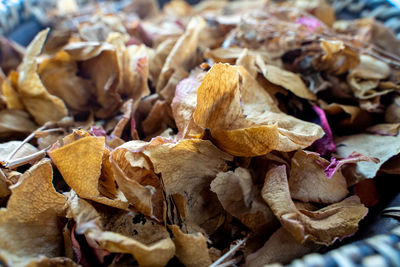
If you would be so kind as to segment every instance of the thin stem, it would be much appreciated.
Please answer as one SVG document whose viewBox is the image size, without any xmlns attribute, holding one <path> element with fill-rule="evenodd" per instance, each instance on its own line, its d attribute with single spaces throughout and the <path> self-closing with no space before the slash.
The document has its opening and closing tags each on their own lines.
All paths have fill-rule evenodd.
<svg viewBox="0 0 400 267">
<path fill-rule="evenodd" d="M 38 131 L 41 131 L 45 129 L 47 127 L 44 125 L 42 126 L 33 132 L 20 143 L 9 155 L 5 161 L 8 162 L 12 159 L 15 155 L 23 146 L 25 144 L 35 137 L 35 133 Z"/>
<path fill-rule="evenodd" d="M 47 150 L 50 149 L 51 146 L 49 146 L 44 149 L 30 155 L 20 158 L 16 159 L 12 161 L 7 161 L 4 163 L 4 167 L 9 168 L 15 168 L 23 165 L 33 160 L 40 159 L 38 158 L 42 158 L 47 155 L 46 154 Z"/>
<path fill-rule="evenodd" d="M 242 245 L 247 241 L 247 236 L 245 239 L 238 241 L 236 245 L 232 247 L 229 251 L 219 258 L 219 259 L 209 266 L 210 267 L 216 267 L 220 264 L 225 260 L 235 253 L 240 247 Z"/>
</svg>

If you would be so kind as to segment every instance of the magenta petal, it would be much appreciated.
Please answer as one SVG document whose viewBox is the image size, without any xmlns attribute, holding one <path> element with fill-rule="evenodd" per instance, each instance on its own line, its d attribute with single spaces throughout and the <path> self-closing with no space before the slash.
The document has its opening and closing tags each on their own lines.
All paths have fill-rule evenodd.
<svg viewBox="0 0 400 267">
<path fill-rule="evenodd" d="M 107 135 L 105 130 L 104 130 L 102 126 L 91 126 L 90 129 L 89 133 L 95 136 L 105 136 Z"/>
<path fill-rule="evenodd" d="M 331 153 L 336 151 L 336 146 L 333 140 L 333 135 L 324 111 L 320 108 L 314 104 L 313 108 L 319 117 L 321 126 L 324 130 L 325 134 L 322 138 L 314 142 L 312 146 L 313 150 L 320 154 L 320 155 L 325 156 Z"/>
<path fill-rule="evenodd" d="M 328 178 L 330 178 L 334 175 L 337 170 L 345 164 L 353 164 L 362 161 L 368 161 L 378 163 L 379 159 L 366 156 L 362 154 L 357 152 L 354 152 L 347 157 L 343 159 L 339 160 L 334 157 L 331 158 L 331 162 L 330 163 L 324 170 L 324 171 Z"/>
<path fill-rule="evenodd" d="M 301 17 L 296 20 L 296 24 L 297 23 L 307 26 L 310 31 L 314 31 L 318 28 L 322 26 L 320 22 L 316 19 L 312 17 Z"/>
</svg>

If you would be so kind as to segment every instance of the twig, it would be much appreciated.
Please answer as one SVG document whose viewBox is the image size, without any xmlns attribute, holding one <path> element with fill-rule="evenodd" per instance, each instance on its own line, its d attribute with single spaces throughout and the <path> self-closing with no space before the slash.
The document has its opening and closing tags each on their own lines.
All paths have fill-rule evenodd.
<svg viewBox="0 0 400 267">
<path fill-rule="evenodd" d="M 230 260 L 219 265 L 216 267 L 224 267 L 233 266 L 239 262 L 239 260 L 235 259 L 231 259 L 233 260 Z"/>
<path fill-rule="evenodd" d="M 242 240 L 238 241 L 236 245 L 232 247 L 229 251 L 219 258 L 219 259 L 209 266 L 210 267 L 217 267 L 225 260 L 235 253 L 240 247 L 242 245 L 247 241 L 247 237 Z"/>
<path fill-rule="evenodd" d="M 35 135 L 37 131 L 41 131 L 45 129 L 47 127 L 44 125 L 37 129 L 33 132 L 20 143 L 9 155 L 5 161 L 6 162 L 10 162 L 11 160 L 15 155 L 23 146 L 25 144 L 35 137 Z M 7 166 L 7 163 L 6 164 Z"/>
<path fill-rule="evenodd" d="M 4 167 L 9 168 L 15 168 L 23 165 L 33 160 L 35 160 L 43 158 L 46 154 L 47 150 L 52 146 L 48 146 L 48 147 L 30 155 L 23 157 L 10 161 L 6 161 L 3 165 Z"/>
</svg>

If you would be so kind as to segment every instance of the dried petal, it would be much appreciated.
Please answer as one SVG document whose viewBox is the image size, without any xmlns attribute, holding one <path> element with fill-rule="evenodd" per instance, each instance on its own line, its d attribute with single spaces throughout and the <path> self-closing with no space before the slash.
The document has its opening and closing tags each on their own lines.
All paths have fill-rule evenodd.
<svg viewBox="0 0 400 267">
<path fill-rule="evenodd" d="M 174 97 L 171 104 L 172 111 L 175 122 L 178 129 L 178 138 L 184 138 L 200 134 L 203 130 L 195 124 L 193 118 L 193 113 L 196 107 L 197 99 L 197 89 L 200 85 L 204 75 L 203 71 L 201 73 L 192 75 L 189 77 L 183 80 L 177 85 Z"/>
<path fill-rule="evenodd" d="M 346 180 L 340 171 L 337 172 L 332 176 L 328 178 L 324 171 L 324 164 L 329 164 L 329 162 L 321 157 L 317 154 L 300 150 L 295 153 L 292 159 L 290 173 L 289 185 L 291 197 L 305 202 L 314 202 L 328 204 L 335 203 L 345 198 L 348 193 Z"/>
<path fill-rule="evenodd" d="M 251 254 L 246 257 L 246 266 L 248 267 L 265 266 L 263 265 L 274 263 L 287 264 L 294 259 L 299 258 L 315 250 L 318 246 L 310 244 L 299 244 L 293 237 L 285 228 L 281 227 L 271 235 L 262 248 Z M 281 253 L 284 251 L 286 253 Z"/>
<path fill-rule="evenodd" d="M 17 92 L 18 85 L 18 81 L 19 73 L 14 71 L 10 71 L 8 78 L 8 80 L 6 77 L 2 83 L 2 94 L 6 103 L 8 109 L 16 109 L 23 110 L 24 108 L 23 104 L 19 95 Z"/>
<path fill-rule="evenodd" d="M 133 149 L 136 151 L 142 151 L 147 145 L 147 143 L 142 141 L 135 141 L 124 144 L 113 151 L 111 155 L 111 161 L 117 184 L 128 200 L 136 209 L 145 215 L 156 218 L 161 221 L 164 221 L 165 202 L 162 185 L 160 179 L 153 171 L 150 162 L 140 153 L 129 153 L 129 149 Z"/>
<path fill-rule="evenodd" d="M 255 156 L 265 154 L 272 150 L 285 151 L 291 151 L 308 146 L 323 135 L 322 129 L 317 125 L 297 119 L 280 111 L 268 93 L 241 67 L 230 66 L 225 64 L 215 64 L 206 75 L 197 91 L 197 105 L 193 116 L 195 123 L 204 128 L 210 129 L 213 140 L 220 148 L 236 156 Z"/>
<path fill-rule="evenodd" d="M 196 62 L 196 50 L 198 41 L 198 37 L 201 31 L 205 25 L 205 21 L 200 17 L 194 17 L 190 22 L 185 32 L 179 39 L 174 46 L 166 59 L 156 86 L 156 91 L 159 92 L 164 88 L 170 78 L 173 74 L 178 69 L 182 68 L 187 71 L 193 67 Z"/>
<path fill-rule="evenodd" d="M 3 200 L 11 194 L 11 192 L 9 188 L 9 183 L 8 183 L 6 175 L 4 174 L 2 170 L 0 170 L 0 205 L 4 204 L 3 203 Z"/>
<path fill-rule="evenodd" d="M 2 143 L 0 145 L 0 160 L 5 160 L 14 150 L 22 144 L 22 141 L 8 141 L 10 142 Z M 29 143 L 26 143 L 22 145 L 22 146 L 15 154 L 13 157 L 15 159 L 23 157 L 28 156 L 37 152 L 38 152 L 38 149 Z"/>
<path fill-rule="evenodd" d="M 318 153 L 323 156 L 324 156 L 336 151 L 336 146 L 333 139 L 333 135 L 328 121 L 326 117 L 326 115 L 323 109 L 322 109 L 317 106 L 313 106 L 314 111 L 317 113 L 320 119 L 320 123 L 323 130 L 324 130 L 325 134 L 322 138 L 313 143 L 312 148 Z"/>
<path fill-rule="evenodd" d="M 38 34 L 27 48 L 27 51 L 20 68 L 17 90 L 25 107 L 39 125 L 41 125 L 48 121 L 58 121 L 67 115 L 68 111 L 65 106 L 64 102 L 59 98 L 50 94 L 44 86 L 37 72 L 37 62 L 36 58 L 41 51 L 47 35 L 50 29 L 47 29 L 42 31 Z"/>
<path fill-rule="evenodd" d="M 107 205 L 123 209 L 127 208 L 128 204 L 124 196 L 120 192 L 116 199 L 111 199 L 101 194 L 99 190 L 99 181 L 102 169 L 103 156 L 105 149 L 105 137 L 86 136 L 76 141 L 74 140 L 59 148 L 53 149 L 48 153 L 53 162 L 61 173 L 66 183 L 82 197 Z M 73 138 L 72 136 L 67 138 Z"/>
<path fill-rule="evenodd" d="M 178 205 L 179 212 L 186 222 L 198 225 L 208 232 L 213 232 L 219 226 L 222 207 L 216 203 L 216 195 L 209 191 L 209 184 L 218 172 L 223 171 L 226 167 L 225 161 L 232 160 L 232 157 L 216 148 L 211 142 L 197 139 L 185 139 L 175 143 L 162 139 L 159 137 L 148 143 L 141 141 L 134 141 L 128 142 L 113 152 L 111 156 L 114 161 L 120 165 L 126 174 L 130 173 L 135 170 L 134 166 L 140 162 L 147 162 L 147 169 L 151 169 L 156 174 L 160 174 L 165 192 L 168 198 L 174 197 L 175 201 L 180 200 L 181 206 Z M 124 163 L 123 158 L 131 158 L 130 162 L 131 166 Z M 139 181 L 144 177 L 138 173 L 138 177 L 134 179 Z M 146 170 L 143 175 L 148 175 L 148 171 Z M 138 203 L 136 200 L 133 205 Z"/>
<path fill-rule="evenodd" d="M 345 73 L 350 70 L 358 66 L 360 62 L 359 55 L 356 51 L 345 45 L 342 41 L 334 40 L 322 40 L 320 45 L 323 50 L 325 54 L 320 57 L 315 59 L 313 63 L 315 68 L 319 70 L 325 70 L 334 74 L 339 75 Z"/>
<path fill-rule="evenodd" d="M 393 89 L 388 89 L 380 91 L 376 90 L 379 84 L 379 80 L 384 79 L 388 77 L 391 71 L 389 66 L 384 62 L 367 55 L 360 55 L 360 63 L 357 67 L 350 71 L 349 75 L 347 76 L 347 80 L 356 97 L 363 99 L 367 99 L 372 98 L 376 96 L 386 94 Z"/>
<path fill-rule="evenodd" d="M 358 134 L 355 135 L 340 137 L 335 140 L 338 146 L 337 154 L 342 158 L 349 157 L 355 151 L 371 158 L 378 158 L 379 164 L 377 160 L 367 162 L 358 162 L 356 166 L 355 175 L 360 177 L 360 179 L 371 178 L 375 177 L 380 167 L 388 160 L 392 157 L 398 155 L 400 152 L 400 147 L 399 136 L 386 136 L 367 134 Z"/>
<path fill-rule="evenodd" d="M 65 197 L 56 192 L 52 184 L 52 168 L 49 160 L 44 159 L 36 164 L 23 174 L 16 185 L 11 187 L 12 193 L 7 205 L 7 209 L 0 209 L 0 257 L 7 265 L 14 266 L 23 266 L 40 262 L 43 256 L 51 258 L 61 256 L 63 249 L 61 228 L 57 217 L 64 214 Z"/>
<path fill-rule="evenodd" d="M 272 65 L 266 65 L 262 60 L 257 60 L 258 65 L 265 78 L 273 84 L 281 86 L 295 94 L 297 96 L 301 98 L 312 100 L 317 100 L 316 95 L 311 92 L 306 86 L 299 75 Z"/>
<path fill-rule="evenodd" d="M 201 233 L 191 234 L 187 234 L 183 232 L 177 225 L 172 225 L 168 228 L 170 228 L 174 236 L 173 240 L 176 248 L 176 255 L 179 260 L 186 266 L 191 267 L 204 267 L 208 266 L 212 263 L 210 257 L 208 250 L 207 244 L 207 240 Z"/>
<path fill-rule="evenodd" d="M 86 238 L 92 241 L 101 248 L 109 252 L 116 253 L 127 253 L 132 255 L 137 261 L 140 266 L 165 266 L 175 253 L 175 246 L 171 239 L 167 236 L 160 235 L 162 238 L 158 240 L 146 240 L 146 238 L 152 238 L 151 231 L 152 229 L 158 231 L 149 222 L 151 229 L 146 230 L 147 236 L 142 237 L 142 240 L 135 239 L 133 231 L 129 233 L 119 233 L 115 227 L 111 227 L 108 231 L 103 229 L 101 225 L 101 216 L 88 202 L 79 198 L 72 190 L 67 198 L 68 210 L 67 217 L 74 219 L 77 223 L 76 232 L 80 234 L 85 234 Z M 116 230 L 115 232 L 110 230 Z"/>
<path fill-rule="evenodd" d="M 15 135 L 15 133 L 29 133 L 34 131 L 38 126 L 29 118 L 29 114 L 21 110 L 0 110 L 0 136 L 6 136 Z"/>
<path fill-rule="evenodd" d="M 77 76 L 76 74 L 78 71 L 77 63 L 73 61 L 70 55 L 64 51 L 61 51 L 53 57 L 42 62 L 39 66 L 38 73 L 44 85 L 50 93 L 62 99 L 70 110 L 75 112 L 86 111 L 91 107 L 87 104 L 91 95 L 94 90 L 91 86 L 90 81 Z"/>
<path fill-rule="evenodd" d="M 237 218 L 245 225 L 251 229 L 256 230 L 267 226 L 272 222 L 274 218 L 271 211 L 261 198 L 260 193 L 260 189 L 253 184 L 252 178 L 250 172 L 246 169 L 239 167 L 235 171 L 223 172 L 218 173 L 216 177 L 211 184 L 211 191 L 215 192 L 224 209 Z"/>
<path fill-rule="evenodd" d="M 357 230 L 359 221 L 366 216 L 368 209 L 361 204 L 359 198 L 355 196 L 347 198 L 340 202 L 328 206 L 319 210 L 314 211 L 298 210 L 291 199 L 290 195 L 285 166 L 283 165 L 270 170 L 266 175 L 264 186 L 262 190 L 262 196 L 284 227 L 298 242 L 302 243 L 309 240 L 317 244 L 330 245 L 338 239 L 340 240 L 350 235 L 354 234 Z"/>
</svg>

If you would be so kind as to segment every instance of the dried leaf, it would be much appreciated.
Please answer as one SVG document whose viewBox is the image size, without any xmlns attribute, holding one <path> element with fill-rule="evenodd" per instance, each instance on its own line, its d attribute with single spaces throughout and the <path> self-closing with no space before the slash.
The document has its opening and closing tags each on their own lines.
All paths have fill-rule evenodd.
<svg viewBox="0 0 400 267">
<path fill-rule="evenodd" d="M 323 135 L 323 130 L 317 125 L 297 119 L 280 111 L 268 93 L 241 67 L 230 66 L 225 64 L 215 64 L 206 75 L 197 91 L 197 105 L 193 116 L 196 124 L 204 128 L 210 129 L 213 140 L 220 148 L 236 156 L 255 156 L 265 154 L 272 150 L 285 151 L 290 151 L 309 146 Z"/>
<path fill-rule="evenodd" d="M 360 129 L 364 127 L 369 124 L 371 120 L 371 116 L 364 110 L 357 106 L 347 105 L 335 103 L 328 104 L 324 102 L 320 102 L 320 106 L 327 114 L 332 115 L 346 114 L 348 118 L 342 119 L 339 124 L 342 126 Z"/>
<path fill-rule="evenodd" d="M 330 245 L 338 239 L 340 240 L 355 233 L 357 230 L 359 221 L 366 216 L 368 209 L 361 204 L 359 198 L 355 196 L 347 198 L 340 202 L 328 206 L 319 210 L 314 211 L 298 210 L 291 199 L 286 174 L 285 165 L 272 168 L 266 175 L 264 186 L 262 190 L 262 196 L 284 227 L 298 242 L 302 243 L 308 240 L 317 244 Z"/>
<path fill-rule="evenodd" d="M 70 55 L 64 51 L 61 51 L 52 58 L 46 60 L 41 63 L 38 68 L 38 73 L 43 84 L 51 94 L 56 96 L 62 99 L 70 110 L 74 112 L 87 111 L 90 107 L 88 103 L 91 94 L 94 90 L 91 85 L 89 80 L 86 80 L 76 75 L 78 71 L 77 63 L 73 61 Z"/>
<path fill-rule="evenodd" d="M 216 177 L 211 184 L 211 190 L 217 194 L 218 198 L 225 210 L 238 219 L 245 225 L 254 231 L 263 227 L 267 227 L 274 219 L 272 212 L 263 201 L 260 195 L 260 189 L 254 185 L 249 170 L 240 167 L 235 169 L 235 171 L 223 172 L 218 173 Z"/>
<path fill-rule="evenodd" d="M 213 232 L 220 224 L 221 210 L 222 208 L 213 201 L 216 197 L 213 193 L 209 191 L 209 184 L 218 172 L 223 171 L 226 167 L 226 160 L 232 160 L 232 157 L 213 146 L 211 142 L 197 139 L 185 139 L 176 143 L 160 138 L 153 139 L 150 143 L 139 141 L 134 141 L 128 142 L 113 152 L 111 156 L 114 161 L 121 165 L 117 157 L 119 153 L 124 152 L 119 156 L 120 160 L 129 157 L 133 159 L 129 161 L 135 166 L 139 162 L 147 162 L 147 168 L 152 170 L 156 174 L 160 174 L 165 192 L 167 197 L 174 197 L 175 201 L 180 200 L 181 206 L 177 205 L 181 216 L 188 224 L 192 223 L 201 227 L 208 233 Z M 136 170 L 132 167 L 127 169 L 126 173 Z M 144 170 L 144 175 L 148 174 L 148 170 Z M 136 189 L 135 195 L 141 195 Z M 136 180 L 144 178 L 139 176 Z M 140 202 L 134 201 L 133 205 Z"/>
<path fill-rule="evenodd" d="M 124 99 L 131 98 L 135 101 L 135 110 L 139 99 L 151 93 L 148 87 L 149 65 L 149 59 L 151 51 L 144 45 L 134 45 L 126 46 L 123 39 L 124 35 L 114 32 L 108 36 L 107 42 L 111 43 L 115 46 L 118 57 L 118 62 L 120 70 L 118 88 L 118 92 Z"/>
<path fill-rule="evenodd" d="M 0 110 L 0 136 L 7 136 L 14 135 L 17 133 L 24 134 L 32 132 L 38 127 L 34 122 L 33 123 L 26 112 L 19 110 L 14 110 Z"/>
<path fill-rule="evenodd" d="M 308 244 L 299 244 L 293 237 L 285 228 L 281 227 L 271 235 L 271 236 L 267 241 L 262 248 L 251 254 L 246 257 L 246 265 L 244 266 L 250 267 L 263 266 L 267 264 L 278 263 L 283 264 L 287 264 L 294 259 L 299 258 L 315 250 L 319 246 Z M 281 253 L 284 251 L 286 253 Z"/>
<path fill-rule="evenodd" d="M 4 161 L 14 150 L 22 144 L 22 141 L 8 141 L 10 142 L 2 143 L 0 145 L 0 160 Z M 37 152 L 38 152 L 38 149 L 29 143 L 26 143 L 22 145 L 22 146 L 15 154 L 13 157 L 15 159 L 23 157 L 28 156 Z"/>
<path fill-rule="evenodd" d="M 399 96 L 395 96 L 393 99 L 393 101 L 387 108 L 385 114 L 385 122 L 392 123 L 400 123 L 400 98 Z"/>
<path fill-rule="evenodd" d="M 397 136 L 399 133 L 400 127 L 400 123 L 381 123 L 367 128 L 366 131 L 369 133 L 373 134 L 386 135 Z"/>
<path fill-rule="evenodd" d="M 25 266 L 30 264 L 35 265 L 42 260 L 42 256 L 50 258 L 61 256 L 63 250 L 61 230 L 57 216 L 63 215 L 64 211 L 65 197 L 56 192 L 52 184 L 52 168 L 49 160 L 44 159 L 36 164 L 23 174 L 16 185 L 11 187 L 12 193 L 7 205 L 7 209 L 0 209 L 0 257 L 7 265 L 14 266 Z"/>
<path fill-rule="evenodd" d="M 329 164 L 329 162 L 315 153 L 300 150 L 295 153 L 292 159 L 291 163 L 289 183 L 290 193 L 292 198 L 300 200 L 304 202 L 314 202 L 326 204 L 330 204 L 335 203 L 345 198 L 348 193 L 346 180 L 340 170 L 336 172 L 332 177 L 328 178 L 324 171 L 324 165 Z"/>
<path fill-rule="evenodd" d="M 172 114 L 171 108 L 168 102 L 164 100 L 157 100 L 153 106 L 145 120 L 143 120 L 142 125 L 144 133 L 149 137 L 158 136 L 170 126 L 174 125 L 172 118 Z"/>
<path fill-rule="evenodd" d="M 3 172 L 4 171 L 0 170 L 0 205 L 4 204 L 3 203 L 4 198 L 8 197 L 11 193 L 10 189 L 9 188 L 9 184 L 7 180 L 8 180 L 6 176 Z"/>
<path fill-rule="evenodd" d="M 196 52 L 198 37 L 201 31 L 205 25 L 205 21 L 200 17 L 194 17 L 190 22 L 185 32 L 178 40 L 175 44 L 170 53 L 166 59 L 157 82 L 156 91 L 159 92 L 164 88 L 170 78 L 173 74 L 178 69 L 182 68 L 187 71 L 193 67 L 196 62 Z"/>
<path fill-rule="evenodd" d="M 189 77 L 183 80 L 177 85 L 174 97 L 171 104 L 172 111 L 175 122 L 178 129 L 178 138 L 185 138 L 197 135 L 202 133 L 202 129 L 196 125 L 193 119 L 193 113 L 196 107 L 197 99 L 197 89 L 200 85 L 203 78 L 204 74 L 203 72 L 197 74 L 193 74 Z"/>
<path fill-rule="evenodd" d="M 392 157 L 398 155 L 400 152 L 400 147 L 399 136 L 386 136 L 367 134 L 358 134 L 341 137 L 334 139 L 338 146 L 337 154 L 342 158 L 345 158 L 349 156 L 355 151 L 371 158 L 377 158 L 380 162 L 358 162 L 354 171 L 354 175 L 360 177 L 357 179 L 373 178 L 375 177 L 380 167 L 388 160 Z"/>
<path fill-rule="evenodd" d="M 86 237 L 94 242 L 107 251 L 114 253 L 126 253 L 130 254 L 136 259 L 140 266 L 165 266 L 175 253 L 175 247 L 173 242 L 168 236 L 160 239 L 147 242 L 143 239 L 140 241 L 135 238 L 132 233 L 120 233 L 103 229 L 101 222 L 101 216 L 88 202 L 78 197 L 72 190 L 67 199 L 68 210 L 67 217 L 74 219 L 77 224 L 76 231 L 79 234 L 85 234 Z M 148 232 L 147 238 L 151 238 L 151 233 Z"/>
<path fill-rule="evenodd" d="M 111 161 L 117 184 L 128 200 L 136 209 L 145 215 L 156 218 L 161 221 L 163 221 L 165 216 L 165 201 L 161 181 L 153 171 L 152 166 L 148 159 L 144 157 L 142 153 L 130 153 L 129 150 L 140 151 L 144 149 L 147 145 L 147 143 L 142 141 L 133 141 L 124 144 L 113 151 L 111 155 Z"/>
<path fill-rule="evenodd" d="M 90 200 L 121 209 L 125 209 L 128 207 L 128 203 L 122 193 L 119 193 L 117 197 L 112 199 L 102 195 L 99 190 L 99 181 L 102 169 L 103 156 L 105 149 L 105 138 L 103 137 L 85 136 L 78 140 L 72 140 L 68 143 L 60 148 L 52 149 L 48 153 L 53 162 L 61 173 L 66 183 L 82 197 Z M 72 136 L 67 138 L 73 138 Z"/>
<path fill-rule="evenodd" d="M 200 233 L 193 234 L 185 233 L 176 225 L 172 225 L 168 227 L 170 228 L 174 236 L 173 240 L 176 248 L 176 255 L 179 260 L 186 266 L 191 267 L 204 267 L 208 266 L 212 263 L 210 257 L 208 250 L 207 243 L 207 239 Z"/>
<path fill-rule="evenodd" d="M 81 65 L 82 75 L 92 80 L 95 87 L 95 93 L 97 102 L 100 107 L 95 111 L 95 115 L 100 118 L 108 118 L 116 113 L 122 104 L 120 95 L 118 94 L 119 74 L 121 70 L 119 66 L 118 57 L 115 49 L 108 49 L 103 51 L 98 55 L 85 61 Z"/>
<path fill-rule="evenodd" d="M 68 111 L 63 101 L 59 98 L 50 94 L 44 86 L 37 72 L 37 62 L 36 57 L 40 54 L 47 35 L 50 29 L 47 29 L 40 32 L 34 39 L 28 47 L 21 66 L 20 69 L 18 81 L 18 86 L 17 90 L 22 102 L 27 110 L 34 118 L 37 123 L 41 125 L 48 121 L 58 121 L 67 115 Z"/>
<path fill-rule="evenodd" d="M 272 65 L 265 64 L 259 57 L 257 60 L 257 64 L 265 78 L 270 82 L 276 85 L 282 86 L 284 88 L 290 91 L 298 97 L 310 100 L 317 100 L 316 95 L 309 90 L 304 83 L 299 75 Z"/>
<path fill-rule="evenodd" d="M 5 79 L 2 83 L 2 94 L 6 103 L 8 109 L 15 109 L 24 110 L 24 106 L 22 102 L 20 97 L 17 92 L 18 84 L 18 79 L 19 75 L 18 72 L 12 71 L 10 71 L 8 78 L 9 79 L 5 78 Z"/>
<path fill-rule="evenodd" d="M 376 96 L 386 94 L 393 89 L 381 90 L 383 91 L 376 90 L 379 84 L 379 80 L 384 79 L 388 77 L 391 71 L 389 65 L 384 62 L 367 55 L 361 55 L 359 64 L 356 68 L 352 69 L 347 77 L 347 80 L 355 95 L 357 97 L 361 99 L 367 99 L 372 98 Z"/>
<path fill-rule="evenodd" d="M 322 40 L 320 45 L 324 53 L 321 57 L 315 58 L 313 62 L 314 67 L 318 70 L 325 70 L 336 75 L 343 74 L 359 65 L 360 61 L 358 53 L 354 50 L 347 46 L 341 41 L 337 40 Z"/>
</svg>

